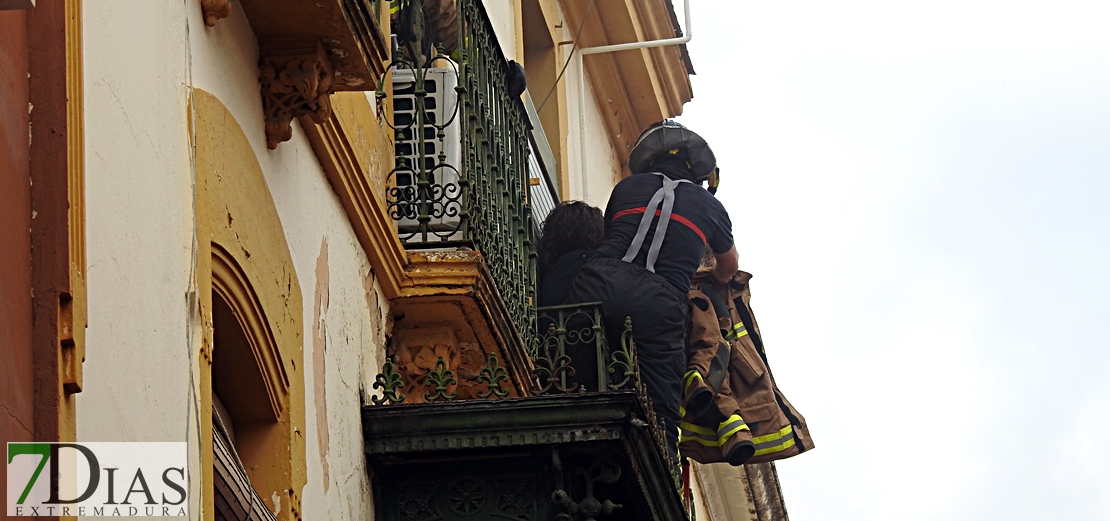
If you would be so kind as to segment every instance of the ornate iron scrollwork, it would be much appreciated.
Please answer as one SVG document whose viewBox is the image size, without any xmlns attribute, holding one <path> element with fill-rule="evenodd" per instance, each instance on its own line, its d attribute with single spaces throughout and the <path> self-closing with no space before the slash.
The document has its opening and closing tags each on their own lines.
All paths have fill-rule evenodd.
<svg viewBox="0 0 1110 521">
<path fill-rule="evenodd" d="M 505 398 L 509 393 L 508 389 L 503 388 L 502 382 L 508 382 L 508 378 L 506 369 L 500 366 L 498 357 L 492 351 L 487 358 L 487 365 L 481 369 L 476 382 L 487 384 L 488 391 L 478 393 L 478 398 L 487 399 L 496 396 L 499 398 Z"/>
<path fill-rule="evenodd" d="M 608 499 L 601 501 L 595 497 L 594 488 L 596 482 L 609 485 L 616 483 L 621 477 L 621 468 L 612 462 L 597 460 L 588 468 L 578 468 L 575 472 L 584 478 L 586 486 L 586 495 L 580 502 L 574 502 L 566 491 L 560 489 L 552 492 L 552 499 L 557 512 L 554 518 L 558 521 L 596 521 L 599 516 L 612 514 L 616 510 L 622 508 L 622 505 L 613 503 Z"/>
<path fill-rule="evenodd" d="M 620 341 L 620 349 L 612 352 L 608 365 L 609 381 L 608 386 L 610 390 L 616 390 L 628 387 L 637 387 L 639 382 L 639 376 L 632 335 L 631 317 L 626 317 Z"/>
<path fill-rule="evenodd" d="M 565 339 L 567 332 L 564 328 L 556 328 L 556 324 L 551 324 L 547 332 L 540 340 L 540 355 L 534 358 L 535 374 L 540 382 L 540 387 L 536 390 L 541 394 L 555 390 L 561 392 L 572 392 L 578 388 L 578 383 L 568 383 L 568 378 L 574 377 L 576 372 L 572 365 L 572 358 L 565 353 Z"/>
<path fill-rule="evenodd" d="M 433 389 L 430 391 L 426 391 L 424 395 L 425 400 L 430 402 L 442 399 L 448 401 L 454 400 L 457 396 L 457 392 L 453 391 L 448 392 L 448 386 L 458 384 L 453 370 L 447 369 L 446 363 L 441 355 L 437 360 L 433 368 L 429 373 L 425 382 L 425 385 Z"/>
<path fill-rule="evenodd" d="M 508 81 L 511 70 L 480 0 L 458 0 L 455 12 L 457 31 L 437 30 L 440 36 L 457 33 L 455 46 L 425 36 L 425 29 L 442 25 L 443 20 L 423 20 L 427 13 L 422 0 L 410 0 L 399 22 L 399 47 L 389 67 L 395 82 L 405 74 L 413 83 L 405 92 L 393 89 L 394 121 L 390 123 L 397 135 L 397 165 L 390 173 L 387 200 L 391 217 L 399 222 L 398 236 L 406 248 L 470 246 L 483 253 L 496 287 L 525 346 L 531 347 L 536 334 L 536 264 L 528 178 L 529 124 L 522 101 L 510 95 Z M 458 84 L 452 89 L 442 82 L 434 93 L 429 79 L 438 74 Z M 448 157 L 446 149 L 458 149 L 458 158 Z M 384 99 L 387 91 L 380 83 L 377 94 Z"/>
<path fill-rule="evenodd" d="M 382 398 L 371 397 L 371 401 L 376 405 L 381 405 L 385 403 L 397 404 L 404 401 L 405 395 L 399 391 L 404 385 L 401 374 L 395 371 L 393 362 L 391 358 L 386 358 L 382 372 L 376 375 L 375 382 L 372 387 L 375 389 L 382 389 Z"/>
</svg>

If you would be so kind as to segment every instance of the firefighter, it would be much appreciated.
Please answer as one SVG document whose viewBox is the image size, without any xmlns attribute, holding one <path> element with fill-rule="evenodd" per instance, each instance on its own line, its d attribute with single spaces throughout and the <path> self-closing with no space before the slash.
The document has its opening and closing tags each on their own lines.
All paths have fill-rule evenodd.
<svg viewBox="0 0 1110 521">
<path fill-rule="evenodd" d="M 718 179 L 715 155 L 703 138 L 671 119 L 648 126 L 641 134 L 631 152 L 628 165 L 632 174 L 614 187 L 605 212 L 606 239 L 592 259 L 580 270 L 566 302 L 602 302 L 609 332 L 619 331 L 625 317 L 631 318 L 641 377 L 654 410 L 662 418 L 672 455 L 676 455 L 685 365 L 684 344 L 688 316 L 687 292 L 708 244 L 717 263 L 712 275 L 723 284 L 728 281 L 738 268 L 729 215 L 714 195 Z M 700 186 L 709 181 L 708 191 Z"/>
</svg>

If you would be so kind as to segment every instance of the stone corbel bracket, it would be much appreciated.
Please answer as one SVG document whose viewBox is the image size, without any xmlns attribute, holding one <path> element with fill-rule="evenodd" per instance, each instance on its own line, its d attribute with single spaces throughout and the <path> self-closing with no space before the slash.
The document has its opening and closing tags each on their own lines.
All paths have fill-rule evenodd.
<svg viewBox="0 0 1110 521">
<path fill-rule="evenodd" d="M 330 94 L 334 91 L 364 92 L 374 90 L 385 72 L 385 65 L 389 61 L 388 32 L 389 16 L 388 1 L 383 5 L 367 0 L 239 0 L 236 9 L 241 9 L 259 44 L 261 92 L 264 106 L 267 143 L 270 150 L 291 137 L 291 122 L 293 118 L 306 116 L 319 125 L 331 116 Z M 228 17 L 232 10 L 231 0 L 199 0 L 206 26 L 215 26 L 220 19 Z"/>
<path fill-rule="evenodd" d="M 289 140 L 292 136 L 291 122 L 294 118 L 306 116 L 318 124 L 324 123 L 332 114 L 330 95 L 334 92 L 333 83 L 334 74 L 332 65 L 321 42 L 313 44 L 263 50 L 260 60 L 260 85 L 265 121 L 265 130 L 268 149 L 275 149 L 279 143 Z"/>
<path fill-rule="evenodd" d="M 414 346 L 457 343 L 460 399 L 473 399 L 482 387 L 471 386 L 486 365 L 490 354 L 495 354 L 498 362 L 505 370 L 509 380 L 505 388 L 510 390 L 509 397 L 527 396 L 533 387 L 532 374 L 534 369 L 526 348 L 493 284 L 492 276 L 481 253 L 466 249 L 443 249 L 439 250 L 409 250 L 405 272 L 406 280 L 398 298 L 391 300 L 391 311 L 394 315 L 396 342 L 391 347 L 391 355 L 397 355 L 406 338 L 418 338 L 416 334 L 400 333 L 405 330 L 422 330 L 421 341 L 409 343 Z M 426 355 L 422 371 L 440 355 Z M 448 340 L 448 335 L 435 332 L 453 328 L 455 341 Z M 408 359 L 397 358 L 396 363 L 407 363 Z M 406 402 L 414 403 L 415 399 L 406 398 Z M 442 354 L 452 351 L 441 349 Z"/>
</svg>

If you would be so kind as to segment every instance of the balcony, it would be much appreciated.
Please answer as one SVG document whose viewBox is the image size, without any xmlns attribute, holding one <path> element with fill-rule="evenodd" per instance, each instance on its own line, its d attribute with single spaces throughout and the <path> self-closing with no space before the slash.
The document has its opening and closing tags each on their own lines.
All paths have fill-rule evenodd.
<svg viewBox="0 0 1110 521">
<path fill-rule="evenodd" d="M 379 88 L 379 98 L 392 110 L 397 162 L 387 180 L 386 203 L 407 256 L 406 281 L 390 306 L 396 322 L 382 373 L 377 376 L 372 404 L 362 408 L 365 450 L 372 469 L 379 520 L 491 518 L 522 519 L 687 519 L 678 490 L 677 466 L 664 448 L 664 438 L 640 383 L 630 325 L 608 332 L 599 306 L 590 304 L 536 309 L 536 240 L 540 224 L 557 202 L 555 162 L 527 93 L 509 93 L 520 81 L 504 57 L 481 0 L 457 0 L 454 13 L 446 13 L 441 2 L 429 11 L 418 2 L 393 18 L 397 35 L 390 89 Z M 402 25 L 433 11 L 456 20 L 455 40 L 443 42 L 444 24 L 430 18 L 417 25 L 437 28 L 416 39 L 418 29 Z"/>
<path fill-rule="evenodd" d="M 457 374 L 475 369 L 462 366 L 458 372 L 449 370 L 444 358 L 438 358 L 424 380 L 408 381 L 391 358 L 373 386 L 382 392 L 362 413 L 366 454 L 373 470 L 379 520 L 489 518 L 532 519 L 687 520 L 678 489 L 677 465 L 662 447 L 664 438 L 640 384 L 629 321 L 619 333 L 606 332 L 601 307 L 593 304 L 539 308 L 537 323 L 541 328 L 526 397 L 509 397 L 509 376 L 492 354 L 477 371 L 479 387 L 464 393 Z"/>
<path fill-rule="evenodd" d="M 545 174 L 551 170 L 532 154 L 534 130 L 520 98 L 510 97 L 511 72 L 480 1 L 464 0 L 457 2 L 458 42 L 401 41 L 393 66 L 393 105 L 398 161 L 390 175 L 387 201 L 391 217 L 398 222 L 398 236 L 407 250 L 452 249 L 479 253 L 512 326 L 505 336 L 509 343 L 526 346 L 534 342 L 536 272 L 534 246 L 536 232 L 529 192 L 533 190 L 532 177 L 543 181 L 538 187 L 550 186 Z M 555 203 L 554 194 L 546 194 L 547 209 Z M 399 35 L 416 32 L 400 26 Z M 424 25 L 437 25 L 429 19 Z"/>
</svg>

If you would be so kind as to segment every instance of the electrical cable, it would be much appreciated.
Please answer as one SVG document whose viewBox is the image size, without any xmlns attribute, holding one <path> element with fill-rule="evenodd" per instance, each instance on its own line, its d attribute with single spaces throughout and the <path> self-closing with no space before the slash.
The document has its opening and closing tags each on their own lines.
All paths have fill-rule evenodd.
<svg viewBox="0 0 1110 521">
<path fill-rule="evenodd" d="M 581 33 L 588 16 L 595 4 L 595 0 L 590 0 L 582 16 L 575 35 L 572 48 L 566 60 L 552 86 L 539 105 L 536 109 L 537 114 L 541 111 L 557 87 L 559 82 L 563 76 L 574 56 L 577 50 Z"/>
</svg>

